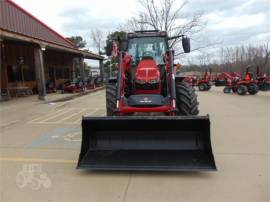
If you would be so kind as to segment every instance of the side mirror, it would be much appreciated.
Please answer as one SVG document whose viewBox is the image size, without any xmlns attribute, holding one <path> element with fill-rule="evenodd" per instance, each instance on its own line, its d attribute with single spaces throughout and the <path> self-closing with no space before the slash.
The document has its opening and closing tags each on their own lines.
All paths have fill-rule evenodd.
<svg viewBox="0 0 270 202">
<path fill-rule="evenodd" d="M 185 53 L 189 53 L 190 51 L 190 38 L 186 37 L 183 37 L 182 39 L 182 43 L 183 49 Z"/>
<path fill-rule="evenodd" d="M 111 56 L 112 54 L 113 48 L 113 44 L 111 40 L 107 40 L 106 43 L 106 47 L 105 48 L 106 54 L 107 56 Z"/>
</svg>

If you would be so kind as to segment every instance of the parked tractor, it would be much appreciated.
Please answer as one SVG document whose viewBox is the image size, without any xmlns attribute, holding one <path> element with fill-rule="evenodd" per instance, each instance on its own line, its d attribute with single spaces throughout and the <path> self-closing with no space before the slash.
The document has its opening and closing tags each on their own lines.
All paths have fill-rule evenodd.
<svg viewBox="0 0 270 202">
<path fill-rule="evenodd" d="M 258 84 L 259 90 L 263 91 L 267 91 L 270 90 L 270 75 L 268 72 L 268 75 L 264 74 L 262 76 L 262 72 L 261 74 L 259 66 L 257 66 L 256 75 L 256 79 L 258 82 Z"/>
<path fill-rule="evenodd" d="M 197 84 L 197 78 L 194 74 L 193 76 L 185 76 L 184 82 L 188 83 L 190 86 L 195 87 Z"/>
<path fill-rule="evenodd" d="M 245 78 L 241 80 L 236 78 L 232 79 L 228 79 L 228 81 L 223 91 L 225 92 L 223 93 L 229 93 L 234 92 L 240 95 L 245 95 L 248 93 L 252 95 L 258 94 L 257 93 L 259 89 L 257 83 L 258 83 L 256 79 L 255 81 L 253 78 L 253 75 L 250 73 L 248 68 L 247 67 L 246 72 L 244 77 Z"/>
<path fill-rule="evenodd" d="M 81 79 L 75 79 L 72 81 L 69 80 L 63 83 L 65 84 L 62 85 L 62 89 L 64 93 L 76 93 L 83 92 L 83 85 L 81 81 L 79 80 Z"/>
<path fill-rule="evenodd" d="M 210 90 L 212 85 L 211 76 L 211 71 L 206 70 L 204 74 L 203 78 L 198 80 L 198 89 L 201 91 L 206 91 Z"/>
<path fill-rule="evenodd" d="M 260 77 L 257 77 L 258 84 L 259 90 L 264 91 L 269 91 L 270 89 L 270 75 L 267 76 L 266 74 Z"/>
<path fill-rule="evenodd" d="M 224 72 L 220 73 L 214 80 L 213 78 L 213 81 L 216 87 L 217 86 L 225 86 L 227 83 L 228 79 L 232 80 L 236 80 L 240 78 L 241 77 L 239 73 L 235 72 L 230 73 L 228 72 Z"/>
<path fill-rule="evenodd" d="M 210 123 L 209 116 L 197 116 L 199 112 L 197 97 L 193 88 L 183 81 L 185 77 L 175 77 L 174 51 L 169 48 L 170 40 L 182 37 L 182 43 L 185 54 L 190 52 L 190 39 L 185 36 L 168 37 L 167 32 L 156 31 L 140 31 L 127 34 L 127 38 L 123 39 L 119 38 L 107 41 L 106 53 L 113 56 L 118 62 L 118 73 L 117 78 L 111 78 L 106 88 L 106 99 L 107 117 L 82 117 L 82 142 L 78 165 L 78 169 L 101 170 L 129 170 L 174 171 L 189 171 L 216 170 L 214 158 L 211 147 L 210 134 Z"/>
<path fill-rule="evenodd" d="M 89 76 L 87 80 L 86 82 L 85 80 L 86 86 L 86 87 L 88 90 L 91 89 L 95 89 L 96 87 L 100 87 L 102 85 L 102 81 L 100 75 L 98 71 L 90 71 Z"/>
</svg>

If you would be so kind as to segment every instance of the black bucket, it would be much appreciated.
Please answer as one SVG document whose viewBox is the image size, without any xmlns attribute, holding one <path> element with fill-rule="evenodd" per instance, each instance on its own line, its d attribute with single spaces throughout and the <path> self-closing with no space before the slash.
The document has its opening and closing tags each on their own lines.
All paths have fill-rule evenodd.
<svg viewBox="0 0 270 202">
<path fill-rule="evenodd" d="M 186 117 L 178 116 L 158 116 L 154 117 L 140 116 L 117 116 L 113 117 L 83 117 L 82 122 L 82 144 L 77 168 L 81 169 L 96 170 L 131 170 L 154 171 L 193 171 L 216 170 L 216 168 L 211 146 L 210 133 L 210 122 L 208 116 L 190 116 Z"/>
</svg>

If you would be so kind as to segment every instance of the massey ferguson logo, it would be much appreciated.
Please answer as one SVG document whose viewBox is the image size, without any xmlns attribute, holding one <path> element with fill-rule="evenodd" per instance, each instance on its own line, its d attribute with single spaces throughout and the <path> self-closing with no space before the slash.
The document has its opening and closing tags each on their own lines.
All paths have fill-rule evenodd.
<svg viewBox="0 0 270 202">
<path fill-rule="evenodd" d="M 153 102 L 146 97 L 144 97 L 143 100 L 140 100 L 140 103 L 151 103 Z"/>
</svg>

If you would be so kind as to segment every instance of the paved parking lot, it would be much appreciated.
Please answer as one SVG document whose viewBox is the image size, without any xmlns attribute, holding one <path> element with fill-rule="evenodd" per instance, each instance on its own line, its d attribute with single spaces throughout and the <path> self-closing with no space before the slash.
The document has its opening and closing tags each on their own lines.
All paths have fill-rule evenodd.
<svg viewBox="0 0 270 202">
<path fill-rule="evenodd" d="M 214 88 L 207 92 L 199 92 L 200 114 L 210 114 L 212 143 L 218 169 L 217 172 L 194 172 L 174 173 L 148 172 L 93 172 L 79 171 L 75 169 L 80 149 L 81 134 L 80 123 L 82 115 L 105 116 L 105 90 L 64 102 L 50 103 L 45 104 L 36 100 L 36 97 L 24 98 L 0 104 L 0 194 L 0 201 L 165 201 L 221 201 L 266 202 L 270 201 L 270 92 L 261 92 L 255 96 L 243 96 L 223 94 L 221 88 Z"/>
</svg>

